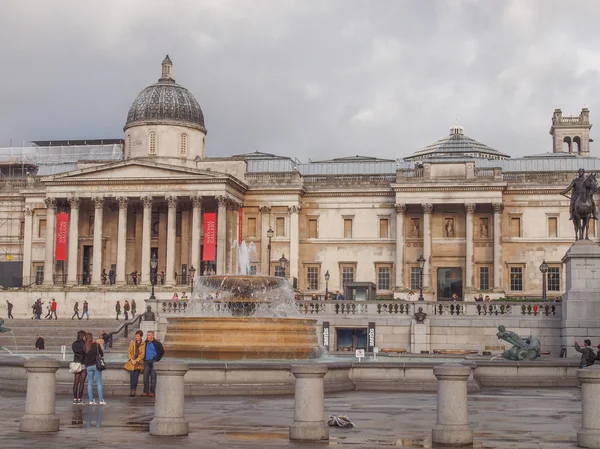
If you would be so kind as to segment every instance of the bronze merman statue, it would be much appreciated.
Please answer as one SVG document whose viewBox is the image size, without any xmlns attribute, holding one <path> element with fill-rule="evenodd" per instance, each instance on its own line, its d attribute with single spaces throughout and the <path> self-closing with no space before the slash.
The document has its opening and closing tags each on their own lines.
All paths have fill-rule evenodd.
<svg viewBox="0 0 600 449">
<path fill-rule="evenodd" d="M 0 333 L 4 333 L 11 332 L 11 329 L 9 328 L 3 327 L 4 320 L 2 319 L 0 319 Z"/>
<path fill-rule="evenodd" d="M 503 352 L 500 356 L 508 360 L 520 361 L 525 360 L 536 360 L 540 355 L 540 351 L 541 347 L 539 339 L 536 337 L 530 336 L 526 338 L 522 338 L 515 333 L 510 331 L 506 331 L 505 326 L 501 325 L 498 328 L 497 337 L 514 345 L 512 348 Z"/>
</svg>

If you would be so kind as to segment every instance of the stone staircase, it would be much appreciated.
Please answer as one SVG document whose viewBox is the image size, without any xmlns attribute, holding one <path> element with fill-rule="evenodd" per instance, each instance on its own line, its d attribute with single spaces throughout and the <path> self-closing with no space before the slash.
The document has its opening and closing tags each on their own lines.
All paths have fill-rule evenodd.
<svg viewBox="0 0 600 449">
<path fill-rule="evenodd" d="M 13 333 L 0 333 L 0 345 L 15 353 L 24 354 L 36 352 L 35 341 L 41 334 L 45 340 L 45 351 L 53 353 L 60 353 L 62 344 L 66 346 L 67 355 L 71 354 L 71 343 L 75 341 L 77 332 L 81 330 L 92 333 L 95 337 L 99 336 L 102 330 L 109 333 L 117 330 L 125 322 L 112 319 L 69 320 L 69 319 L 47 320 L 14 319 L 5 321 L 3 326 L 11 329 Z M 112 352 L 121 352 L 126 351 L 129 338 L 125 338 L 121 335 L 114 337 Z"/>
</svg>

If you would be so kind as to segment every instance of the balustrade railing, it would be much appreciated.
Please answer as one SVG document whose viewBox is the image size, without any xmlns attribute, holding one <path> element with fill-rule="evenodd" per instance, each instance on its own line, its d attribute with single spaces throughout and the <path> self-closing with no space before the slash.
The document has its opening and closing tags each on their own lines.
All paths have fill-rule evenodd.
<svg viewBox="0 0 600 449">
<path fill-rule="evenodd" d="M 91 275 L 87 274 L 77 274 L 77 284 L 80 285 L 90 285 L 91 279 Z"/>
<path fill-rule="evenodd" d="M 53 281 L 54 285 L 65 285 L 67 281 L 67 275 L 65 274 L 54 274 L 53 277 Z"/>
</svg>

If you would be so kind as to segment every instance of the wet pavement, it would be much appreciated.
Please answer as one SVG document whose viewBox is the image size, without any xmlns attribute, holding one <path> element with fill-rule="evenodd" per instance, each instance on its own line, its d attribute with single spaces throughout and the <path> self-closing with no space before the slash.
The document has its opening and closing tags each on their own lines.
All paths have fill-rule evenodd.
<svg viewBox="0 0 600 449">
<path fill-rule="evenodd" d="M 287 440 L 288 426 L 293 422 L 293 396 L 231 396 L 186 398 L 186 417 L 190 424 L 190 436 L 169 438 L 151 436 L 148 432 L 149 423 L 153 416 L 153 399 L 134 397 L 107 397 L 107 406 L 74 406 L 66 396 L 57 397 L 57 413 L 60 417 L 61 429 L 58 433 L 36 435 L 18 432 L 18 421 L 24 412 L 25 394 L 0 391 L 0 445 L 1 449 L 18 448 L 116 448 L 124 449 L 144 447 L 161 448 L 177 447 L 186 448 L 322 448 L 328 446 L 339 448 L 384 448 L 393 447 L 416 448 L 431 447 L 431 430 L 436 420 L 436 395 L 431 393 L 347 392 L 326 395 L 326 414 L 347 414 L 357 427 L 351 429 L 331 428 L 329 443 L 292 443 Z M 566 449 L 575 447 L 576 433 L 581 424 L 580 388 L 568 389 L 495 389 L 469 394 L 469 416 L 475 439 L 474 448 L 545 448 Z"/>
</svg>

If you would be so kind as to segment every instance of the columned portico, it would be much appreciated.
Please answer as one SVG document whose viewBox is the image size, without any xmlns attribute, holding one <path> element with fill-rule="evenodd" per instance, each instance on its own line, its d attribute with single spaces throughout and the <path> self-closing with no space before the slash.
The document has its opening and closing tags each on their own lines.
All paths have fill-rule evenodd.
<svg viewBox="0 0 600 449">
<path fill-rule="evenodd" d="M 79 221 L 80 213 L 79 215 L 81 199 L 77 197 L 71 197 L 67 199 L 70 205 L 68 248 L 68 252 L 67 283 L 70 285 L 77 285 L 77 265 L 78 257 L 79 235 Z"/>
<path fill-rule="evenodd" d="M 192 237 L 191 260 L 192 266 L 198 270 L 197 272 L 200 276 L 200 232 L 202 224 L 201 221 L 202 203 L 203 197 L 199 195 L 192 197 Z"/>
<path fill-rule="evenodd" d="M 151 253 L 151 229 L 152 207 L 152 196 L 142 196 L 143 212 L 142 235 L 141 275 L 142 284 L 146 285 L 151 282 L 150 251 Z"/>
<path fill-rule="evenodd" d="M 117 242 L 118 242 L 117 251 L 116 283 L 122 285 L 126 285 L 126 272 L 125 268 L 127 253 L 126 254 L 127 242 L 127 211 L 129 198 L 125 197 L 118 197 L 117 199 L 119 208 L 118 227 L 118 235 Z"/>
<path fill-rule="evenodd" d="M 53 198 L 45 198 L 44 201 L 47 209 L 46 222 L 45 249 L 44 260 L 44 276 L 43 285 L 53 285 L 54 283 L 53 277 L 54 273 L 54 249 L 55 237 L 56 215 L 56 200 Z"/>
<path fill-rule="evenodd" d="M 466 292 L 473 290 L 473 272 L 474 260 L 473 256 L 474 252 L 474 241 L 473 243 L 474 234 L 473 221 L 476 204 L 474 203 L 465 203 L 466 219 L 466 231 L 465 235 L 466 239 L 466 245 L 465 282 Z"/>
<path fill-rule="evenodd" d="M 217 218 L 217 275 L 226 274 L 226 251 L 227 217 L 227 198 L 224 196 L 217 196 L 218 209 Z"/>
<path fill-rule="evenodd" d="M 404 231 L 404 220 L 406 209 L 406 204 L 395 204 L 396 216 L 396 248 L 395 271 L 395 287 L 396 291 L 404 289 L 404 248 L 405 244 Z"/>
<path fill-rule="evenodd" d="M 299 268 L 298 264 L 299 256 L 299 213 L 301 208 L 296 205 L 289 207 L 290 219 L 290 267 L 289 279 L 298 278 L 299 274 Z"/>
<path fill-rule="evenodd" d="M 166 259 L 166 285 L 176 285 L 175 272 L 175 257 L 176 235 L 176 224 L 177 198 L 176 196 L 167 196 L 166 198 L 168 205 L 167 230 Z"/>
<path fill-rule="evenodd" d="M 93 246 L 93 261 L 92 280 L 92 284 L 98 286 L 102 283 L 101 277 L 102 267 L 102 256 L 103 222 L 103 217 L 104 197 L 94 197 L 93 200 L 95 212 L 94 213 L 94 223 Z"/>
<path fill-rule="evenodd" d="M 500 289 L 502 285 L 502 243 L 501 224 L 503 205 L 502 203 L 492 203 L 493 213 L 493 223 L 494 229 L 493 234 L 494 256 L 494 277 L 493 281 L 494 289 Z"/>
<path fill-rule="evenodd" d="M 431 258 L 432 254 L 431 249 L 431 217 L 433 209 L 433 204 L 425 203 L 427 204 L 422 204 L 423 216 L 423 256 L 425 259 L 425 263 L 423 269 L 423 288 L 427 289 L 431 287 L 431 265 L 432 267 Z"/>
</svg>

